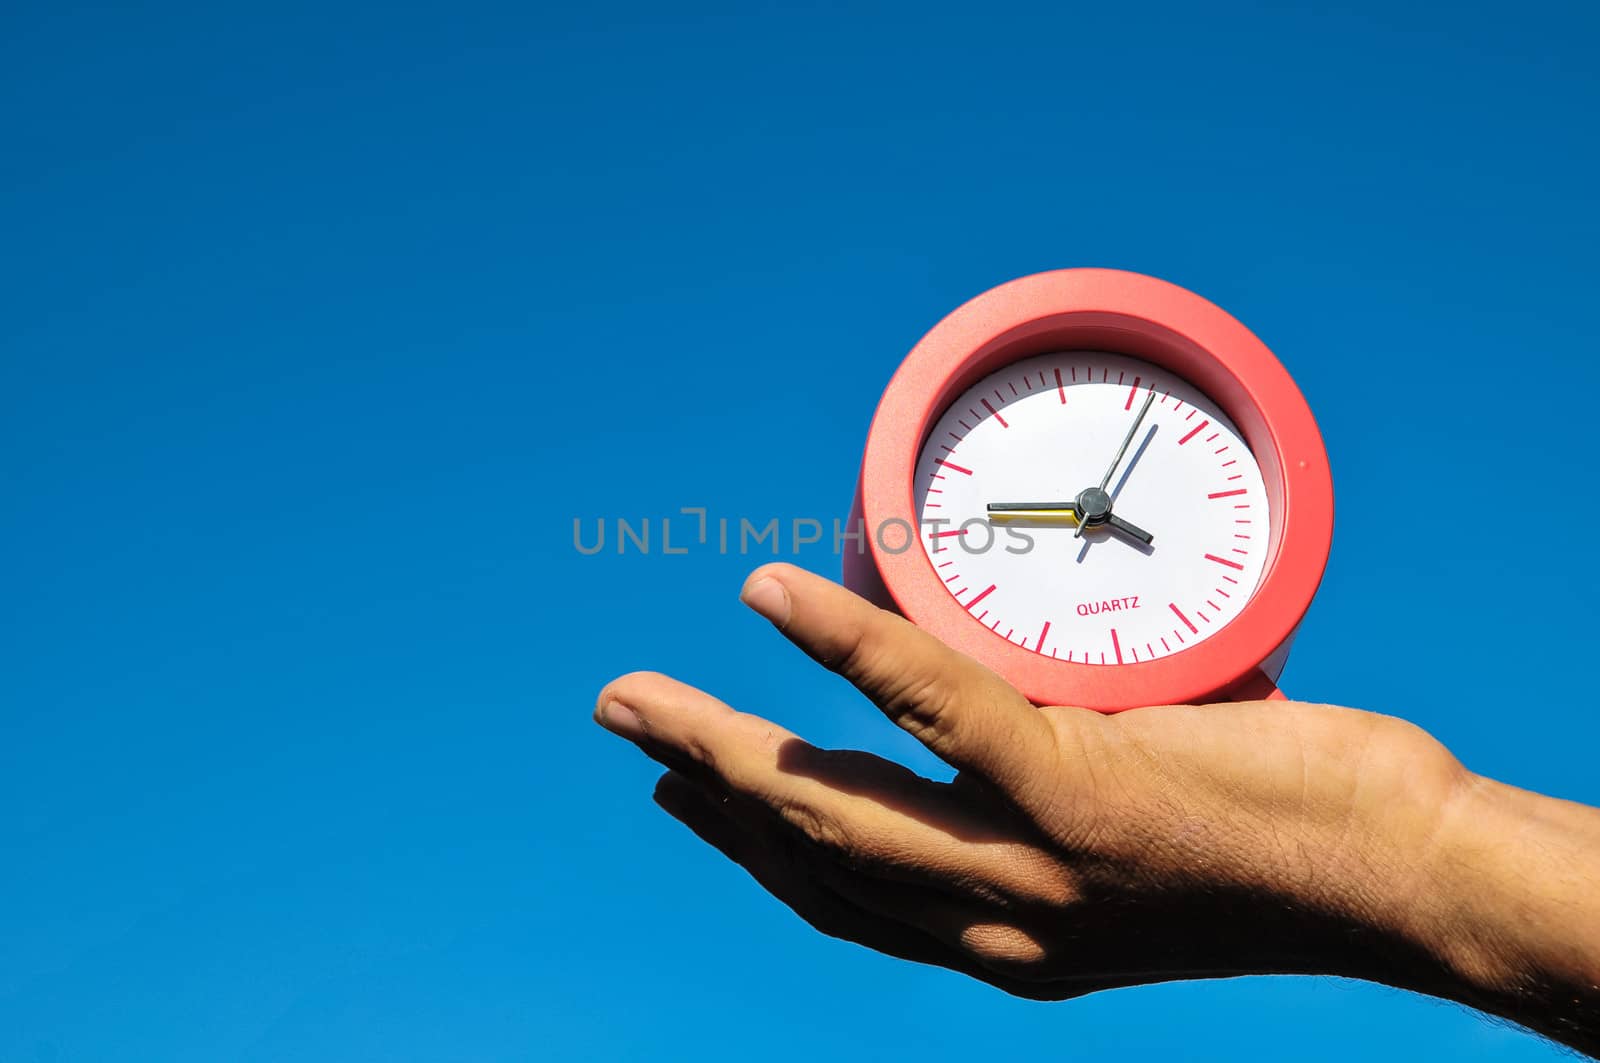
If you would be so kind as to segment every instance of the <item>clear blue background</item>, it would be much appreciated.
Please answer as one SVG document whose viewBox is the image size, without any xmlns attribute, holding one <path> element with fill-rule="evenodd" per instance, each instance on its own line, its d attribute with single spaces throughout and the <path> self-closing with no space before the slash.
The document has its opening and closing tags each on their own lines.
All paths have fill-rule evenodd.
<svg viewBox="0 0 1600 1063">
<path fill-rule="evenodd" d="M 1154 273 L 1199 291 L 1250 324 L 1287 363 L 1321 417 L 1341 509 L 1332 564 L 1284 679 L 1292 694 L 1403 714 L 1435 731 L 1474 768 L 1543 791 L 1596 803 L 1593 530 L 1600 161 L 1593 5 L 1475 4 L 1292 13 L 1280 5 L 567 7 L 280 4 L 8 5 L 0 19 L 0 1060 L 981 1059 L 1559 1059 L 1552 1048 L 1454 1007 L 1359 983 L 1272 979 L 1165 986 L 1040 1006 L 817 936 L 648 802 L 654 767 L 589 722 L 594 692 L 616 672 L 660 667 L 826 743 L 870 747 L 930 768 L 928 758 L 734 601 L 754 557 L 577 555 L 573 517 L 663 518 L 693 504 L 752 519 L 843 516 L 873 403 L 901 356 L 941 315 L 993 283 L 1049 267 L 1103 264 Z M 798 560 L 832 574 L 830 551 L 811 547 Z"/>
</svg>

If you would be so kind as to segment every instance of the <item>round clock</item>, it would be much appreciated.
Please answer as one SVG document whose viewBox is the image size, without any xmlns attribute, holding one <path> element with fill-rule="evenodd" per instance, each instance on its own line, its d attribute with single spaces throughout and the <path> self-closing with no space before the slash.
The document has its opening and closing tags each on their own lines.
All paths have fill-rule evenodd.
<svg viewBox="0 0 1600 1063">
<path fill-rule="evenodd" d="M 862 531 L 856 552 L 845 552 L 845 583 L 992 668 L 1038 704 L 1070 704 L 1111 712 L 1137 706 L 1273 696 L 1288 647 L 1321 579 L 1331 542 L 1334 499 L 1326 453 L 1312 413 L 1287 371 L 1259 339 L 1226 312 L 1191 292 L 1151 277 L 1114 270 L 1069 269 L 1023 277 L 979 295 L 937 324 L 913 349 L 890 381 L 869 430 L 851 524 Z"/>
</svg>

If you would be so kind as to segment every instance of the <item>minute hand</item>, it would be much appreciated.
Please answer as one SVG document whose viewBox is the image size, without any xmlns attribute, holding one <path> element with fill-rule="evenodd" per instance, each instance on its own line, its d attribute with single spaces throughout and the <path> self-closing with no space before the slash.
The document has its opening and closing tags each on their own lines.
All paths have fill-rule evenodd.
<svg viewBox="0 0 1600 1063">
<path fill-rule="evenodd" d="M 1100 483 L 1099 488 L 1092 493 L 1099 498 L 1097 504 L 1105 507 L 1106 515 L 1103 522 L 1117 526 L 1122 522 L 1117 522 L 1111 512 L 1112 501 L 1105 490 L 1144 419 L 1155 397 L 1155 392 L 1153 386 L 1148 393 L 1146 399 Z M 1075 539 L 1082 537 L 1088 525 L 1086 521 L 1080 521 L 1074 535 Z M 1080 498 L 1088 497 L 1092 492 L 1086 491 L 1080 494 Z M 1139 536 L 1148 544 L 1151 540 L 1148 535 Z"/>
<path fill-rule="evenodd" d="M 1148 393 L 1139 413 L 1127 433 L 1116 455 L 1107 470 L 1099 486 L 1103 492 L 1111 479 L 1148 411 L 1155 397 L 1153 387 Z"/>
</svg>

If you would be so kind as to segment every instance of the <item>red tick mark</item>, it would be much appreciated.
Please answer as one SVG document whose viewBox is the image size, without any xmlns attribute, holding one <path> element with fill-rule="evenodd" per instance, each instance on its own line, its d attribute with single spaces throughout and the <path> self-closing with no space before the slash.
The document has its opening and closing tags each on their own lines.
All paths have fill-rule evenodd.
<svg viewBox="0 0 1600 1063">
<path fill-rule="evenodd" d="M 1198 629 L 1195 626 L 1174 603 L 1169 603 L 1169 607 L 1174 614 L 1187 626 L 1192 633 L 1198 633 Z"/>
<path fill-rule="evenodd" d="M 1209 420 L 1203 420 L 1200 424 L 1191 430 L 1179 440 L 1179 445 L 1185 444 L 1197 434 L 1209 425 Z"/>
<path fill-rule="evenodd" d="M 1236 570 L 1242 571 L 1244 567 L 1242 564 L 1207 553 L 1203 556 L 1209 560 L 1218 563 Z"/>
</svg>

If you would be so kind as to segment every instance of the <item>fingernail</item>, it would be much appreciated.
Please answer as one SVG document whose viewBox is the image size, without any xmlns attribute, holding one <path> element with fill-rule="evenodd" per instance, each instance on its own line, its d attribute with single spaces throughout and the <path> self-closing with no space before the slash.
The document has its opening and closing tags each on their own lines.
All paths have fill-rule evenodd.
<svg viewBox="0 0 1600 1063">
<path fill-rule="evenodd" d="M 777 626 L 781 627 L 787 623 L 790 613 L 790 603 L 786 589 L 774 579 L 767 577 L 762 577 L 746 585 L 739 596 L 745 604 Z"/>
<path fill-rule="evenodd" d="M 639 716 L 630 708 L 613 699 L 609 699 L 602 706 L 598 715 L 598 722 L 611 732 L 632 741 L 639 742 L 645 738 L 645 731 Z"/>
</svg>

